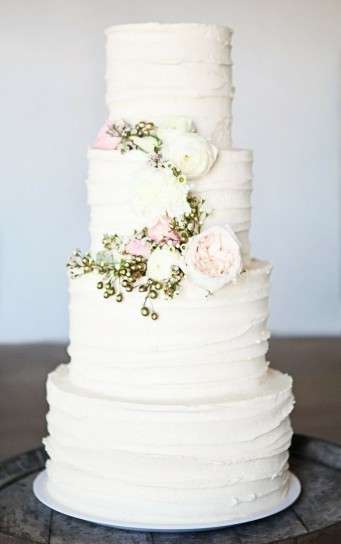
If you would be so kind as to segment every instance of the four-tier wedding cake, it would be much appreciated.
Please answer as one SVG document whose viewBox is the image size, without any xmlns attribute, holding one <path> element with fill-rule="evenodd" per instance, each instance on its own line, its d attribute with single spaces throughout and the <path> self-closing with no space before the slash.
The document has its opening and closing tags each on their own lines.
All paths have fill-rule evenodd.
<svg viewBox="0 0 341 544">
<path fill-rule="evenodd" d="M 218 523 L 263 511 L 279 504 L 288 491 L 288 450 L 292 434 L 289 416 L 293 406 L 291 378 L 267 367 L 268 334 L 267 330 L 270 264 L 251 258 L 249 242 L 252 152 L 231 147 L 231 106 L 233 95 L 230 29 L 218 25 L 153 23 L 115 26 L 107 30 L 107 100 L 109 118 L 88 154 L 89 172 L 87 183 L 90 211 L 91 250 L 85 254 L 77 250 L 70 259 L 70 365 L 61 365 L 48 377 L 48 436 L 44 441 L 49 457 L 47 464 L 49 494 L 58 501 L 74 510 L 119 520 L 125 525 Z"/>
</svg>

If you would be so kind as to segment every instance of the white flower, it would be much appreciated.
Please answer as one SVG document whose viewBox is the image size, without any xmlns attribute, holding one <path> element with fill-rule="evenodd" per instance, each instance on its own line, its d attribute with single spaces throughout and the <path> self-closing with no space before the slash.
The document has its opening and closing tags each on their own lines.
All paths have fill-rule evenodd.
<svg viewBox="0 0 341 544">
<path fill-rule="evenodd" d="M 158 168 L 148 166 L 136 174 L 137 179 L 133 187 L 133 194 L 132 201 L 133 207 L 140 225 L 150 227 L 155 224 L 160 217 L 167 215 L 171 218 L 180 218 L 182 215 L 191 211 L 187 199 L 189 188 L 186 182 L 180 184 L 168 169 Z"/>
<path fill-rule="evenodd" d="M 162 120 L 159 124 L 159 129 L 163 130 L 168 129 L 175 130 L 183 132 L 194 132 L 195 130 L 192 120 L 188 117 L 184 116 L 171 116 Z"/>
<path fill-rule="evenodd" d="M 173 265 L 174 266 L 183 267 L 183 262 L 180 254 L 175 248 L 171 246 L 165 245 L 165 246 L 156 248 L 149 257 L 147 267 L 147 276 L 157 281 L 162 281 L 167 280 L 171 275 Z"/>
<path fill-rule="evenodd" d="M 186 269 L 187 277 L 195 284 L 211 292 L 213 292 L 235 279 L 240 273 L 242 269 L 242 260 L 239 242 L 234 233 L 230 227 L 213 226 L 190 239 L 187 248 L 185 256 Z"/>
<path fill-rule="evenodd" d="M 146 136 L 142 137 L 136 136 L 134 136 L 130 139 L 140 148 L 147 153 L 150 154 L 154 153 L 154 149 L 156 145 L 157 144 L 156 139 L 151 136 Z"/>
<path fill-rule="evenodd" d="M 217 158 L 218 152 L 216 147 L 201 136 L 195 133 L 187 132 L 183 133 L 177 130 L 168 129 L 161 132 L 160 136 L 163 141 L 163 148 L 162 150 L 163 156 L 171 162 L 177 167 L 189 178 L 197 178 L 208 173 Z"/>
</svg>

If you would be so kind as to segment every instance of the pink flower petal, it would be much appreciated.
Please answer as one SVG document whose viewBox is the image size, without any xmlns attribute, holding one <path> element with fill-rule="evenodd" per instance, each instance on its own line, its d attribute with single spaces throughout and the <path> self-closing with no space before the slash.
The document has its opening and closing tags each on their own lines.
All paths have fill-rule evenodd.
<svg viewBox="0 0 341 544">
<path fill-rule="evenodd" d="M 130 254 L 133 255 L 139 256 L 148 257 L 149 253 L 150 253 L 150 249 L 148 245 L 145 241 L 136 239 L 131 239 L 125 247 L 125 251 Z"/>
<path fill-rule="evenodd" d="M 150 228 L 148 230 L 148 236 L 152 241 L 160 242 L 164 240 L 168 240 L 176 242 L 179 241 L 179 237 L 177 233 L 172 230 L 170 226 L 170 221 L 168 217 L 164 216 L 159 218 L 157 222 Z"/>
<path fill-rule="evenodd" d="M 120 142 L 120 138 L 112 136 L 108 134 L 108 130 L 111 124 L 108 120 L 102 127 L 98 133 L 95 141 L 94 148 L 98 149 L 107 150 L 115 150 Z"/>
</svg>

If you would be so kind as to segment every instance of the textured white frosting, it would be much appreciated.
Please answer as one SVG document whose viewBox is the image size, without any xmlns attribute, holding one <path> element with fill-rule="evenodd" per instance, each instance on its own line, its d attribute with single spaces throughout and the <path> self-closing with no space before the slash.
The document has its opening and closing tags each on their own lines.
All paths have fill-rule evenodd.
<svg viewBox="0 0 341 544">
<path fill-rule="evenodd" d="M 252 514 L 279 504 L 288 489 L 288 451 L 292 434 L 289 416 L 293 406 L 291 378 L 269 368 L 267 361 L 270 263 L 250 259 L 249 236 L 251 208 L 252 155 L 250 151 L 230 149 L 231 102 L 233 91 L 231 79 L 230 30 L 216 25 L 150 25 L 121 25 L 108 30 L 107 100 L 111 119 L 123 118 L 132 122 L 143 119 L 157 122 L 172 115 L 183 115 L 193 119 L 200 133 L 213 141 L 220 150 L 218 160 L 208 175 L 193 183 L 192 190 L 204 198 L 210 215 L 204 226 L 229 224 L 239 238 L 246 268 L 239 278 L 211 296 L 188 281 L 184 282 L 181 294 L 172 301 L 156 300 L 161 319 L 155 322 L 137 315 L 143 295 L 131 292 L 121 304 L 103 298 L 96 288 L 97 278 L 91 275 L 70 282 L 70 364 L 58 367 L 48 378 L 48 437 L 44 440 L 50 459 L 47 464 L 49 493 L 64 504 L 92 515 L 114 517 L 124 523 L 196 524 L 213 523 Z M 89 149 L 88 197 L 90 208 L 91 250 L 99 250 L 104 233 L 131 234 L 136 225 L 131 205 L 132 183 L 146 161 L 145 154 L 134 151 L 122 156 L 119 152 Z"/>
<path fill-rule="evenodd" d="M 206 292 L 187 283 L 179 296 L 169 303 L 158 298 L 157 307 L 161 317 L 152 327 L 149 319 L 143 319 L 137 314 L 144 297 L 139 293 L 129 294 L 123 304 L 105 300 L 96 288 L 97 277 L 84 277 L 70 282 L 70 342 L 69 352 L 71 356 L 70 379 L 76 386 L 88 388 L 101 394 L 105 393 L 119 399 L 169 403 L 215 401 L 233 393 L 241 395 L 263 382 L 267 368 L 266 355 L 268 334 L 267 326 L 270 264 L 254 260 L 236 283 L 227 285 L 212 296 L 206 296 Z"/>
<path fill-rule="evenodd" d="M 48 418 L 49 438 L 45 441 L 47 450 L 53 461 L 48 463 L 48 485 L 50 493 L 64 503 L 84 511 L 109 516 L 115 514 L 115 518 L 127 522 L 197 523 L 218 522 L 229 516 L 234 517 L 253 513 L 280 500 L 287 490 L 287 451 L 292 433 L 288 418 L 292 407 L 291 378 L 273 370 L 269 371 L 263 383 L 257 386 L 247 395 L 230 395 L 219 403 L 176 405 L 123 402 L 76 387 L 70 382 L 69 367 L 62 365 L 48 379 L 48 401 L 51 408 Z"/>
<path fill-rule="evenodd" d="M 217 25 L 183 24 L 166 25 L 155 23 L 124 25 L 115 26 L 107 30 L 107 102 L 110 118 L 114 120 L 122 118 L 133 123 L 142 119 L 157 122 L 171 115 L 184 115 L 192 118 L 201 134 L 212 140 L 220 148 L 225 149 L 231 147 L 231 107 L 234 90 L 232 83 L 231 41 L 232 30 Z"/>
<path fill-rule="evenodd" d="M 98 250 L 101 246 L 103 233 L 118 233 L 131 235 L 134 223 L 134 211 L 131 203 L 133 182 L 148 159 L 144 153 L 139 151 L 133 151 L 123 155 L 118 151 L 110 151 L 94 149 L 88 151 L 89 169 L 87 184 L 88 188 L 88 201 L 90 208 L 90 224 L 91 246 L 94 251 Z M 231 150 L 220 151 L 217 161 L 207 175 L 191 184 L 194 192 L 205 198 L 207 211 L 211 212 L 204 226 L 215 224 L 229 224 L 239 238 L 244 256 L 248 258 L 250 253 L 249 244 L 249 232 L 251 219 L 252 159 L 252 152 L 248 150 Z"/>
<path fill-rule="evenodd" d="M 187 283 L 181 295 L 171 302 L 158 300 L 162 317 L 156 324 L 135 316 L 137 301 L 130 297 L 123 305 L 103 300 L 95 288 L 96 278 L 87 277 L 71 282 L 70 322 L 71 344 L 71 365 L 61 366 L 50 375 L 48 383 L 48 427 L 50 435 L 45 442 L 51 460 L 48 464 L 49 490 L 54 497 L 68 505 L 93 514 L 113 515 L 124 522 L 149 523 L 194 523 L 215 522 L 256 512 L 279 502 L 287 490 L 287 453 L 292 433 L 288 417 L 293 405 L 290 377 L 268 369 L 265 357 L 269 333 L 267 327 L 270 264 L 252 260 L 247 271 L 235 282 L 218 291 L 215 296 L 206 297 L 204 292 Z"/>
</svg>

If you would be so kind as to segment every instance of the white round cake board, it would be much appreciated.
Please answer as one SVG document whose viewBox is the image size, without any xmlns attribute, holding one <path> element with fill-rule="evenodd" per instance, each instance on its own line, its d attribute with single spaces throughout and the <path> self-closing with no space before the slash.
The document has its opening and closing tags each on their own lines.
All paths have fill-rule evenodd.
<svg viewBox="0 0 341 544">
<path fill-rule="evenodd" d="M 299 479 L 293 474 L 289 472 L 289 485 L 288 492 L 282 501 L 273 508 L 248 516 L 235 519 L 229 519 L 216 523 L 205 523 L 197 525 L 189 524 L 176 524 L 172 525 L 154 524 L 144 525 L 140 523 L 130 523 L 117 520 L 114 516 L 110 518 L 93 515 L 70 508 L 55 500 L 49 493 L 47 487 L 47 472 L 44 470 L 36 476 L 33 485 L 33 491 L 36 497 L 44 504 L 50 508 L 58 512 L 72 517 L 90 522 L 122 529 L 137 531 L 164 532 L 204 531 L 222 528 L 245 523 L 261 519 L 277 513 L 287 508 L 294 503 L 299 496 L 301 491 L 301 485 Z"/>
</svg>

